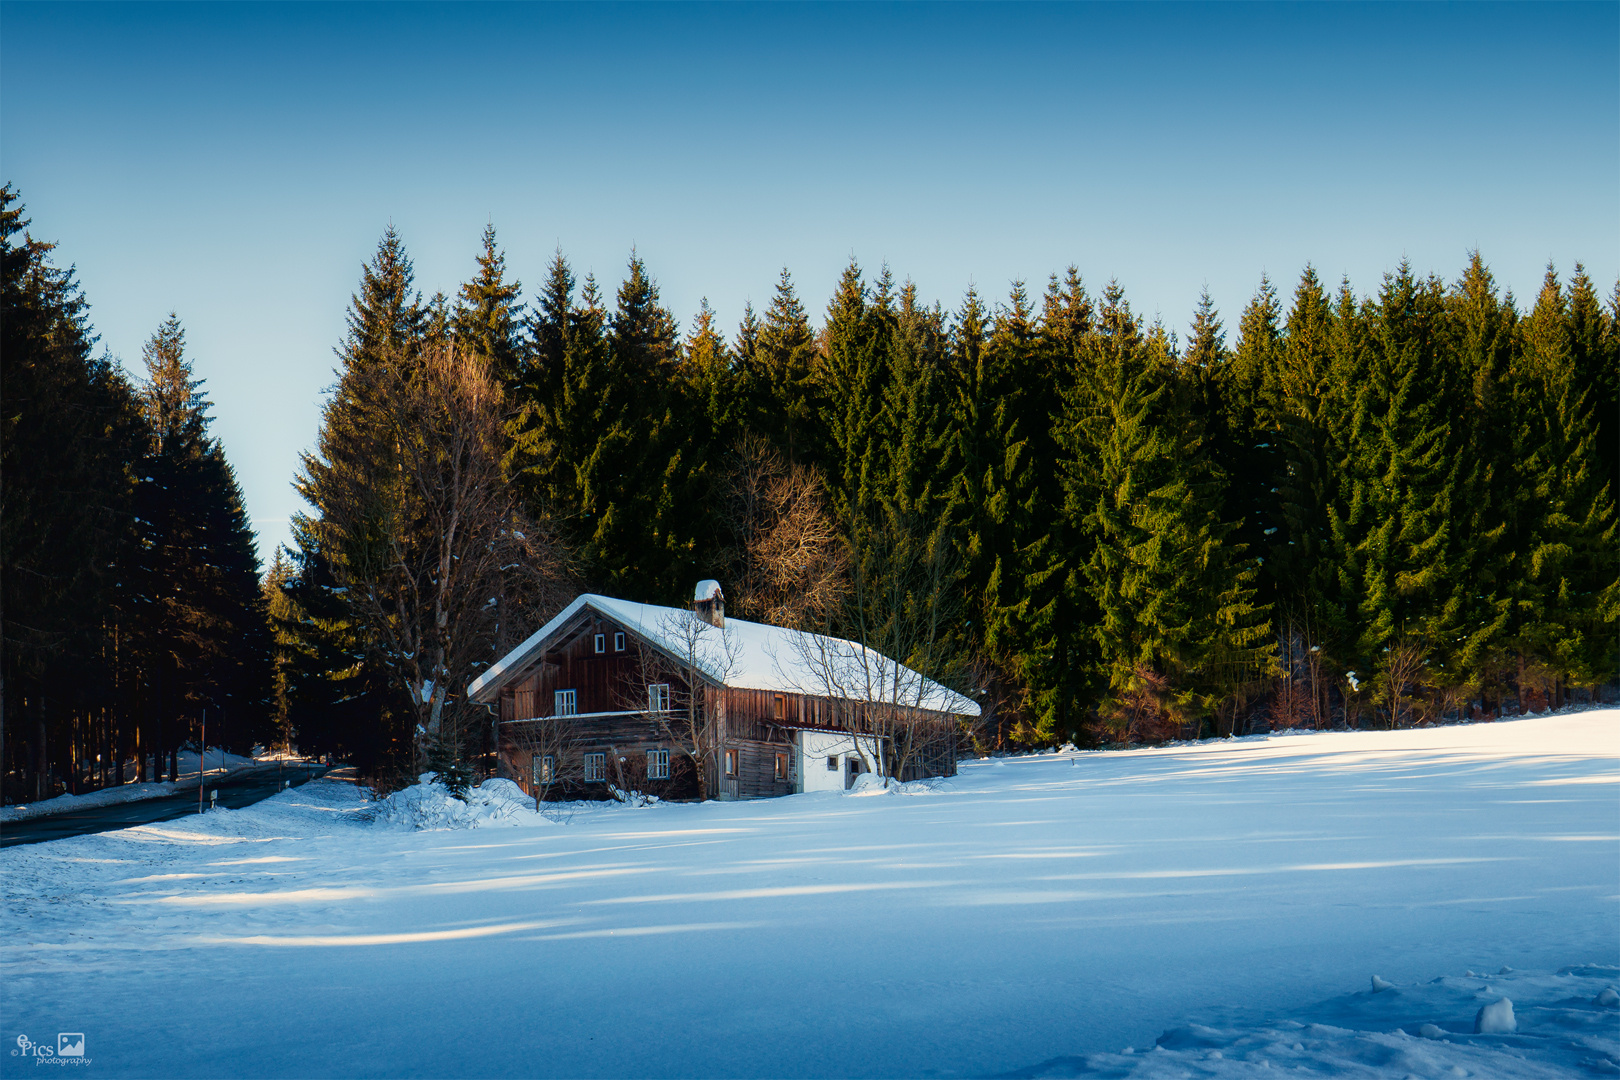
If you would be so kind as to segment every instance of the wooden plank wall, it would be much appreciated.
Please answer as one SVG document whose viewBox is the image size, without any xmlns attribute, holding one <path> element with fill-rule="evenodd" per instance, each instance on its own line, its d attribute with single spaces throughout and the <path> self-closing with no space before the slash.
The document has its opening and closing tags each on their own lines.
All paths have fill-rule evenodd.
<svg viewBox="0 0 1620 1080">
<path fill-rule="evenodd" d="M 636 789 L 665 798 L 696 798 L 698 790 L 694 763 L 666 738 L 658 723 L 645 713 L 648 682 L 669 682 L 676 706 L 684 700 L 686 686 L 674 666 L 639 648 L 633 635 L 626 632 L 626 649 L 614 650 L 614 635 L 624 629 L 587 608 L 535 667 L 502 690 L 499 701 L 503 733 L 502 759 L 509 775 L 529 791 L 533 769 L 523 745 L 521 721 L 552 716 L 555 690 L 574 689 L 577 714 L 616 713 L 620 715 L 585 717 L 578 726 L 577 753 L 606 752 L 614 763 L 623 756 L 623 779 Z M 709 792 L 728 798 L 769 797 L 793 793 L 795 782 L 776 777 L 776 754 L 793 746 L 793 728 L 870 731 L 858 704 L 805 695 L 745 689 L 703 689 L 705 714 L 721 727 L 718 752 L 709 767 Z M 910 768 L 906 772 L 934 776 L 955 774 L 954 745 L 941 745 L 922 769 Z M 651 749 L 671 749 L 671 779 L 660 781 L 646 779 L 646 754 Z M 606 784 L 594 783 L 576 788 L 559 786 L 552 791 L 557 798 L 607 797 Z M 736 776 L 723 775 L 724 749 L 738 750 L 738 768 Z M 595 652 L 595 634 L 604 634 L 604 653 Z M 938 722 L 954 727 L 954 718 L 939 713 Z"/>
<path fill-rule="evenodd" d="M 667 682 L 677 694 L 684 693 L 684 682 L 677 673 L 660 668 L 649 678 L 633 637 L 626 632 L 626 649 L 614 651 L 614 637 L 622 628 L 588 610 L 574 627 L 568 628 L 556 647 L 549 651 L 534 670 L 503 689 L 501 696 L 501 717 L 503 721 L 552 716 L 556 690 L 574 689 L 576 693 L 576 713 L 610 712 L 646 708 L 648 681 Z M 606 652 L 595 653 L 595 636 L 602 633 Z"/>
</svg>

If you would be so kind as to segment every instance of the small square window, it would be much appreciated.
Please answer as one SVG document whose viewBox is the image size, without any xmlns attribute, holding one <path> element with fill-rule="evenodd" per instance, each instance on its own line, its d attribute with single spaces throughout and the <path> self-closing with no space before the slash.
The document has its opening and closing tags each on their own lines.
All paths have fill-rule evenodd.
<svg viewBox="0 0 1620 1080">
<path fill-rule="evenodd" d="M 626 641 L 624 632 L 616 632 L 614 635 L 614 651 L 619 652 L 625 651 L 626 647 Z"/>
<path fill-rule="evenodd" d="M 838 756 L 828 756 L 826 759 L 826 767 L 828 771 L 838 771 Z"/>
<path fill-rule="evenodd" d="M 554 715 L 559 717 L 577 715 L 577 698 L 575 689 L 554 691 Z"/>
<path fill-rule="evenodd" d="M 606 651 L 606 638 L 605 634 L 596 634 L 594 637 L 594 653 L 601 654 Z"/>
<path fill-rule="evenodd" d="M 784 781 L 789 779 L 789 754 L 785 752 L 778 752 L 775 756 L 775 779 L 779 781 Z"/>
<path fill-rule="evenodd" d="M 738 751 L 734 749 L 728 749 L 724 751 L 724 765 L 725 775 L 729 777 L 734 777 L 738 775 Z"/>
<path fill-rule="evenodd" d="M 670 775 L 670 752 L 666 749 L 649 751 L 647 758 L 647 775 L 649 779 L 668 779 Z"/>
<path fill-rule="evenodd" d="M 670 708 L 670 689 L 668 684 L 648 684 L 648 711 L 656 713 L 668 712 Z"/>
<path fill-rule="evenodd" d="M 555 759 L 553 755 L 535 756 L 532 761 L 533 771 L 533 782 L 537 784 L 552 784 L 555 780 Z"/>
<path fill-rule="evenodd" d="M 584 754 L 584 780 L 588 782 L 599 782 L 605 780 L 606 774 L 606 753 L 599 752 Z"/>
</svg>

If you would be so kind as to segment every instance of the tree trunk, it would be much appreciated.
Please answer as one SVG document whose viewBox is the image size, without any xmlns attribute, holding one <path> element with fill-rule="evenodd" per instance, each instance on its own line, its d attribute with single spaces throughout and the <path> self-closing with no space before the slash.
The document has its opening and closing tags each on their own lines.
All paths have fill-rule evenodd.
<svg viewBox="0 0 1620 1080">
<path fill-rule="evenodd" d="M 67 791 L 71 794 L 78 796 L 78 769 L 81 758 L 80 749 L 80 717 L 76 710 L 71 718 L 67 741 L 66 784 Z"/>
<path fill-rule="evenodd" d="M 49 762 L 48 755 L 48 742 L 46 708 L 46 699 L 41 695 L 35 711 L 36 725 L 35 801 L 43 800 Z"/>
</svg>

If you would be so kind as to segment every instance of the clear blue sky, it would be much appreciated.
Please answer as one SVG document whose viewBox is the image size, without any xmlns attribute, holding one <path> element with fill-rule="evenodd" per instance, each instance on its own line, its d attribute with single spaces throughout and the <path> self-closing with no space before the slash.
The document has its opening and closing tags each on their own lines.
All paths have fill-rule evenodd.
<svg viewBox="0 0 1620 1080">
<path fill-rule="evenodd" d="M 1181 329 L 1206 283 L 1230 328 L 1264 272 L 1287 294 L 1305 263 L 1368 294 L 1401 258 L 1453 280 L 1474 246 L 1524 303 L 1551 259 L 1565 273 L 1580 259 L 1606 291 L 1620 273 L 1620 4 L 979 6 L 65 5 L 6 3 L 0 10 L 0 176 L 18 186 L 38 236 L 60 242 L 59 259 L 77 264 L 104 345 L 137 370 L 141 346 L 170 308 L 178 312 L 267 557 L 299 504 L 288 482 L 317 428 L 349 297 L 387 222 L 401 230 L 425 291 L 453 291 L 471 273 L 482 227 L 493 220 L 513 273 L 532 289 L 555 247 L 612 288 L 634 244 L 684 328 L 704 295 L 733 327 L 747 299 L 762 307 L 785 264 L 818 319 L 842 264 L 888 265 L 952 309 L 970 283 L 995 300 L 1019 277 L 1038 290 L 1049 273 L 1075 262 L 1094 291 L 1115 276 L 1136 308 Z"/>
</svg>

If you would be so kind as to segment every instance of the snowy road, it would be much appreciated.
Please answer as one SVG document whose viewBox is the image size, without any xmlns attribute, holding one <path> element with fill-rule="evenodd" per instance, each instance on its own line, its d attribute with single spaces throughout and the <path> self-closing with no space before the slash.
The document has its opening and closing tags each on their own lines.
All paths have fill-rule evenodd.
<svg viewBox="0 0 1620 1080">
<path fill-rule="evenodd" d="M 591 809 L 565 823 L 424 833 L 370 824 L 351 787 L 324 780 L 245 809 L 2 852 L 0 1039 L 83 1031 L 93 1074 L 124 1076 L 821 1076 L 984 1075 L 1151 1041 L 1177 1024 L 1251 1023 L 1312 1001 L 1365 989 L 1372 974 L 1402 985 L 1479 970 L 1620 964 L 1620 712 L 1612 710 L 1493 724 L 1388 733 L 1335 733 L 1113 754 L 1046 756 L 975 764 L 929 795 L 799 796 L 770 802 Z"/>
<path fill-rule="evenodd" d="M 30 844 L 172 820 L 197 813 L 201 802 L 195 786 L 171 795 L 65 811 L 38 817 L 0 823 L 0 847 Z M 301 785 L 314 775 L 324 772 L 327 767 L 307 764 L 285 767 L 269 764 L 206 780 L 204 789 L 218 792 L 218 804 L 233 809 L 249 806 L 276 793 L 284 784 Z"/>
</svg>

